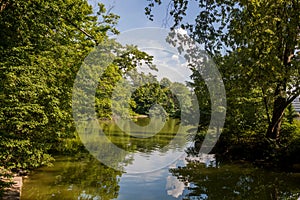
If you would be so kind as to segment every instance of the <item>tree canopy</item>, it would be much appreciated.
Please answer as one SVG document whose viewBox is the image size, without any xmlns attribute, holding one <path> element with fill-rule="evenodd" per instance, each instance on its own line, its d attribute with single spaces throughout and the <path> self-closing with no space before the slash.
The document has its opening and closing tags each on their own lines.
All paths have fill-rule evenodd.
<svg viewBox="0 0 300 200">
<path fill-rule="evenodd" d="M 74 78 L 83 60 L 95 45 L 101 42 L 106 37 L 108 32 L 118 33 L 114 26 L 119 16 L 106 12 L 105 7 L 99 3 L 98 13 L 93 14 L 93 10 L 87 1 L 63 1 L 47 2 L 43 1 L 3 0 L 0 4 L 0 38 L 0 75 L 1 79 L 0 92 L 0 143 L 1 153 L 0 158 L 2 167 L 15 169 L 36 167 L 49 161 L 51 157 L 47 152 L 51 149 L 58 138 L 68 137 L 73 134 L 74 130 L 71 114 L 71 97 Z"/>
<path fill-rule="evenodd" d="M 171 0 L 168 9 L 168 14 L 172 16 L 174 20 L 173 28 L 181 28 L 186 29 L 194 40 L 204 45 L 205 50 L 215 59 L 221 70 L 226 67 L 231 73 L 229 77 L 233 80 L 239 80 L 245 90 L 252 91 L 256 91 L 257 96 L 263 104 L 265 108 L 265 119 L 268 124 L 266 132 L 267 137 L 277 139 L 280 137 L 280 129 L 285 109 L 300 93 L 300 74 L 299 55 L 300 29 L 299 24 L 300 14 L 300 2 L 295 0 L 281 1 L 283 0 L 253 0 L 249 1 L 237 0 L 233 1 L 205 0 L 197 1 L 179 0 Z M 199 12 L 193 23 L 190 19 L 186 22 L 185 17 L 192 3 L 197 5 Z M 161 0 L 150 0 L 146 12 L 150 19 L 156 18 L 150 13 L 156 4 L 161 4 Z M 226 70 L 222 72 L 229 74 Z"/>
</svg>

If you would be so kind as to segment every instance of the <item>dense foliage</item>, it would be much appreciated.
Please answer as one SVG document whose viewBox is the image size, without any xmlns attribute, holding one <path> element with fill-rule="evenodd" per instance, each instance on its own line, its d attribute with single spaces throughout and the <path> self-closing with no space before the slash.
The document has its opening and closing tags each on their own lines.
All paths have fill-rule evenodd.
<svg viewBox="0 0 300 200">
<path fill-rule="evenodd" d="M 104 6 L 100 3 L 97 14 L 93 14 L 93 10 L 87 1 L 61 1 L 47 2 L 43 1 L 3 0 L 0 4 L 0 75 L 1 79 L 0 90 L 0 159 L 1 169 L 17 171 L 21 169 L 29 169 L 48 164 L 52 159 L 50 152 L 58 148 L 63 138 L 74 138 L 74 128 L 71 115 L 71 99 L 73 83 L 76 74 L 84 59 L 94 46 L 98 44 L 106 38 L 108 32 L 118 33 L 114 27 L 119 16 L 106 12 Z"/>
<path fill-rule="evenodd" d="M 278 0 L 265 1 L 261 0 L 242 1 L 238 0 L 233 1 L 203 0 L 199 1 L 185 0 L 169 0 L 167 13 L 173 17 L 173 28 L 181 28 L 187 30 L 189 35 L 196 41 L 203 45 L 204 49 L 212 56 L 219 68 L 226 88 L 227 104 L 227 115 L 224 129 L 219 142 L 218 151 L 225 154 L 234 150 L 237 158 L 258 159 L 265 159 L 272 161 L 288 157 L 295 162 L 299 162 L 299 156 L 295 155 L 298 150 L 296 145 L 299 141 L 299 128 L 291 118 L 288 109 L 292 102 L 300 93 L 300 74 L 299 53 L 300 31 L 299 23 L 300 15 L 300 2 L 293 0 L 286 1 Z M 208 95 L 205 83 L 200 74 L 195 71 L 192 78 L 195 84 L 195 90 L 199 96 L 204 97 Z M 155 6 L 163 3 L 159 0 L 150 0 L 145 12 L 152 21 L 155 17 L 152 13 Z M 199 107 L 203 109 L 204 113 L 209 112 L 210 102 L 202 98 Z M 193 21 L 184 17 L 198 5 L 198 14 Z M 291 148 L 295 157 L 291 158 Z M 200 125 L 207 125 L 203 120 Z M 257 152 L 254 156 L 252 152 Z"/>
<path fill-rule="evenodd" d="M 1 153 L 0 157 L 1 165 L 7 168 L 27 168 L 36 167 L 51 160 L 51 156 L 46 153 L 58 138 L 64 137 L 74 131 L 71 119 L 71 90 L 74 77 L 84 58 L 93 46 L 104 38 L 109 27 L 115 33 L 113 26 L 117 17 L 113 15 L 104 15 L 105 11 L 104 7 L 100 4 L 98 15 L 103 19 L 102 23 L 97 22 L 98 16 L 92 16 L 92 8 L 86 1 L 58 2 L 30 1 L 1 1 L 0 44 L 1 52 L 0 58 L 1 94 L 0 109 Z"/>
<path fill-rule="evenodd" d="M 150 115 L 149 110 L 151 110 L 153 115 L 155 112 L 159 112 L 161 110 L 155 111 L 154 107 L 152 110 L 151 107 L 157 103 L 163 107 L 165 111 L 164 115 L 174 118 L 180 118 L 181 110 L 180 104 L 178 99 L 177 99 L 176 95 L 188 96 L 189 92 L 186 88 L 184 84 L 176 82 L 172 82 L 166 78 L 163 78 L 160 82 L 155 79 L 155 77 L 151 77 L 149 74 L 148 78 L 153 79 L 153 83 L 147 83 L 136 89 L 132 95 L 133 100 L 135 103 L 132 109 L 136 113 L 144 115 Z"/>
<path fill-rule="evenodd" d="M 123 46 L 108 38 L 108 33 L 117 34 L 115 26 L 119 17 L 107 11 L 101 3 L 96 13 L 87 1 L 75 0 L 49 2 L 38 0 L 27 1 L 23 0 L 0 0 L 0 144 L 0 176 L 7 175 L 2 169 L 16 171 L 35 168 L 50 163 L 53 159 L 51 153 L 68 149 L 72 151 L 81 145 L 75 131 L 72 119 L 71 105 L 73 84 L 77 72 L 87 55 L 99 44 L 108 47 L 113 43 L 116 55 L 108 54 L 113 62 L 108 65 L 100 78 L 96 94 L 96 110 L 98 118 L 112 119 L 112 95 L 116 85 L 124 76 L 128 76 L 138 86 L 129 100 L 130 115 L 153 115 L 158 111 L 150 107 L 158 102 L 166 111 L 166 116 L 177 117 L 181 116 L 179 98 L 172 92 L 177 91 L 184 97 L 190 92 L 180 83 L 173 83 L 166 79 L 159 81 L 152 76 L 142 74 L 136 76 L 138 64 L 143 61 L 153 70 L 152 57 L 132 46 Z M 170 0 L 168 11 L 174 20 L 174 28 L 186 29 L 193 39 L 200 43 L 215 61 L 222 75 L 227 94 L 227 117 L 222 136 L 214 150 L 233 159 L 245 159 L 255 161 L 263 160 L 269 163 L 284 163 L 291 165 L 300 161 L 300 126 L 299 121 L 294 120 L 295 114 L 290 104 L 300 93 L 300 70 L 299 57 L 300 29 L 299 25 L 300 15 L 300 2 L 295 0 L 253 0 L 249 1 L 237 0 L 233 1 L 205 0 Z M 201 73 L 191 67 L 193 73 L 191 86 L 198 97 L 201 116 L 201 124 L 199 124 L 199 139 L 203 138 L 201 134 L 208 126 L 211 115 L 208 91 Z M 194 23 L 184 21 L 184 17 L 188 11 L 191 1 L 199 7 L 199 13 Z M 161 0 L 150 0 L 145 13 L 153 19 L 152 10 L 156 4 L 160 4 Z M 141 77 L 145 79 L 153 79 L 151 83 L 142 85 L 133 77 Z M 115 108 L 120 114 L 125 107 L 121 106 Z M 0 181 L 0 188 L 7 184 Z"/>
<path fill-rule="evenodd" d="M 0 79 L 0 167 L 15 172 L 31 169 L 51 163 L 53 153 L 66 153 L 74 151 L 83 150 L 81 142 L 75 133 L 71 109 L 73 84 L 77 73 L 84 60 L 97 44 L 103 47 L 114 48 L 116 55 L 107 53 L 112 62 L 108 66 L 102 61 L 97 64 L 107 68 L 100 78 L 96 94 L 96 111 L 99 118 L 111 119 L 112 93 L 116 84 L 124 75 L 128 71 L 132 70 L 136 72 L 137 63 L 141 61 L 151 66 L 152 57 L 132 46 L 123 46 L 108 38 L 108 34 L 115 34 L 119 32 L 114 28 L 119 17 L 105 10 L 104 4 L 99 4 L 97 12 L 85 1 L 78 0 L 72 1 L 60 1 L 48 2 L 37 0 L 32 1 L 16 0 L 1 0 L 0 5 Z M 130 101 L 134 108 L 134 100 Z M 1 183 L 1 188 L 6 185 Z"/>
</svg>

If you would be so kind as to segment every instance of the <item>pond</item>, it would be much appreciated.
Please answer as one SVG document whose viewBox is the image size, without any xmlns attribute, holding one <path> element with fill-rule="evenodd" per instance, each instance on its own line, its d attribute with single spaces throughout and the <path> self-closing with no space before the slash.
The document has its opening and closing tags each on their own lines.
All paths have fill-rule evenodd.
<svg viewBox="0 0 300 200">
<path fill-rule="evenodd" d="M 126 200 L 154 200 L 189 199 L 293 199 L 300 198 L 300 174 L 282 173 L 265 171 L 246 164 L 224 164 L 217 162 L 214 155 L 204 154 L 190 157 L 185 153 L 193 147 L 188 131 L 189 127 L 180 130 L 177 120 L 168 120 L 162 130 L 157 134 L 148 138 L 131 137 L 118 129 L 117 125 L 111 122 L 102 122 L 101 126 L 109 140 L 122 149 L 126 149 L 124 154 L 116 155 L 114 159 L 109 159 L 113 164 L 109 167 L 100 162 L 97 156 L 84 153 L 80 153 L 75 156 L 58 156 L 52 167 L 41 167 L 30 174 L 29 178 L 25 179 L 22 191 L 22 200 L 74 199 L 79 200 L 107 200 L 111 199 Z M 122 166 L 122 170 L 114 170 L 115 162 L 125 161 L 117 166 Z M 148 124 L 147 120 L 139 120 L 139 124 Z"/>
</svg>

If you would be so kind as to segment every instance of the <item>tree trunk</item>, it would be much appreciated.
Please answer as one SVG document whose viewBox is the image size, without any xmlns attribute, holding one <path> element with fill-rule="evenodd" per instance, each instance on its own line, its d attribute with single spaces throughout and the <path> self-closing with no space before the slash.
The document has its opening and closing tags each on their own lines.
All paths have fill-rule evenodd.
<svg viewBox="0 0 300 200">
<path fill-rule="evenodd" d="M 280 130 L 283 117 L 285 109 L 287 105 L 287 101 L 284 97 L 278 96 L 274 102 L 272 117 L 271 122 L 269 122 L 269 124 L 266 137 L 273 139 L 279 139 L 280 134 Z"/>
</svg>

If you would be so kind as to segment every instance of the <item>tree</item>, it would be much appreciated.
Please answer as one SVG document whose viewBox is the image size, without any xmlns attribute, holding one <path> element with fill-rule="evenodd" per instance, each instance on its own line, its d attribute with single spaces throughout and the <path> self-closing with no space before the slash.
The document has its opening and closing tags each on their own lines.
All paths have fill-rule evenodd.
<svg viewBox="0 0 300 200">
<path fill-rule="evenodd" d="M 171 0 L 169 6 L 169 13 L 174 19 L 174 24 L 172 28 L 176 28 L 180 27 L 188 30 L 191 36 L 199 43 L 204 45 L 206 51 L 214 58 L 227 55 L 233 59 L 236 67 L 235 76 L 242 77 L 246 84 L 244 90 L 260 90 L 261 101 L 264 105 L 268 127 L 266 131 L 266 137 L 278 140 L 280 137 L 280 130 L 283 117 L 285 110 L 300 93 L 300 72 L 299 57 L 300 29 L 299 25 L 300 9 L 300 2 L 295 0 L 281 1 L 283 0 L 273 0 L 269 1 L 261 0 L 241 1 L 243 0 L 228 1 L 210 0 L 194 1 L 198 4 L 199 12 L 194 23 L 184 22 L 184 17 L 188 11 L 189 5 L 192 1 L 185 0 L 179 1 L 175 0 Z M 146 10 L 146 14 L 152 19 L 151 10 L 155 4 L 161 4 L 161 0 L 151 0 Z M 222 63 L 218 63 L 222 69 Z"/>
<path fill-rule="evenodd" d="M 127 83 L 132 81 L 141 74 L 137 72 L 137 66 L 144 62 L 148 68 L 153 69 L 154 65 L 152 63 L 153 57 L 149 55 L 145 52 L 138 50 L 136 46 L 132 46 L 128 45 L 123 47 L 115 41 L 111 40 L 112 46 L 116 49 L 113 51 L 117 52 L 117 55 L 114 55 L 110 63 L 107 63 L 107 67 L 104 72 L 101 76 L 99 83 L 99 87 L 97 88 L 96 95 L 98 102 L 96 105 L 99 106 L 98 112 L 103 114 L 110 118 L 114 117 L 111 108 L 114 107 L 114 115 L 121 115 L 118 117 L 124 117 L 126 118 L 135 113 L 129 108 L 137 106 L 134 101 L 130 99 L 129 94 L 124 89 Z M 113 93 L 117 94 L 117 98 L 113 96 Z M 120 84 L 126 84 L 124 85 L 118 85 Z M 104 116 L 99 115 L 100 117 Z"/>
<path fill-rule="evenodd" d="M 135 103 L 132 107 L 133 111 L 139 114 L 148 115 L 161 113 L 164 117 L 168 116 L 174 118 L 180 118 L 182 106 L 185 106 L 185 111 L 190 105 L 190 92 L 183 83 L 175 82 L 171 82 L 168 78 L 164 77 L 159 81 L 151 74 L 146 75 L 142 73 L 140 76 L 140 80 L 136 80 L 136 85 L 138 86 L 132 95 L 132 99 Z M 164 113 L 159 109 L 151 106 L 157 104 L 161 105 L 165 111 Z M 183 102 L 179 102 L 180 99 Z M 152 109 L 151 113 L 149 111 Z"/>
<path fill-rule="evenodd" d="M 2 166 L 8 169 L 33 168 L 48 163 L 51 159 L 49 151 L 59 139 L 73 135 L 74 129 L 71 114 L 71 97 L 74 78 L 83 60 L 92 48 L 106 37 L 108 31 L 116 32 L 114 25 L 118 17 L 112 14 L 107 14 L 103 5 L 99 4 L 99 10 L 97 15 L 93 15 L 92 7 L 85 1 L 78 0 L 70 2 L 57 1 L 55 2 L 12 0 L 2 0 L 0 4 L 0 38 L 0 75 L 1 79 L 0 90 L 0 145 L 1 151 L 0 158 Z"/>
</svg>

